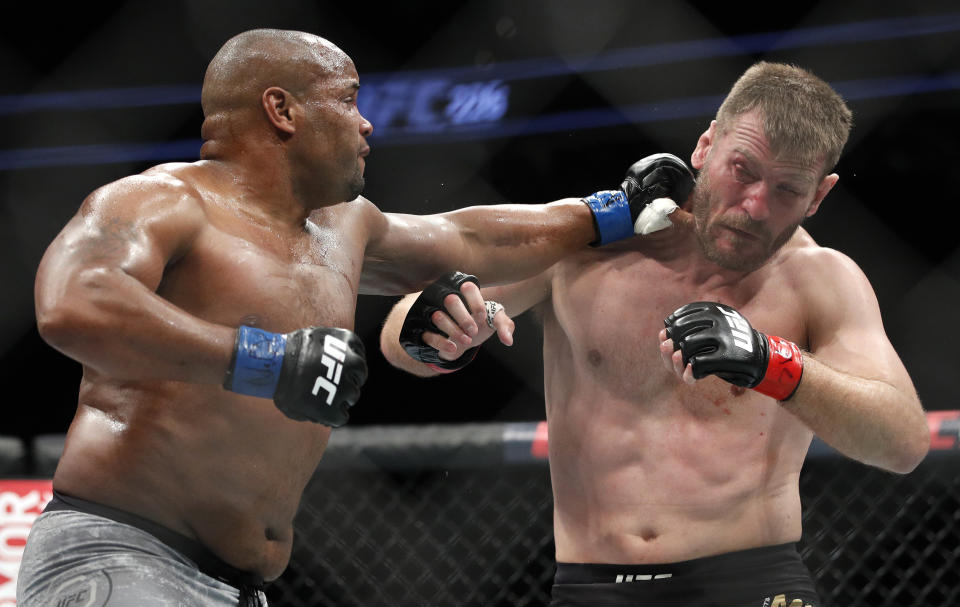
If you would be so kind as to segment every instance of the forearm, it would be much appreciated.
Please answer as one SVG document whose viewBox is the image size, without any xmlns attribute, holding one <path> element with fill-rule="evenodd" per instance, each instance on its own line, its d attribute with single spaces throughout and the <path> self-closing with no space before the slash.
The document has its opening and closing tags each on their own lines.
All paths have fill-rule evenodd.
<svg viewBox="0 0 960 607">
<path fill-rule="evenodd" d="M 217 384 L 222 383 L 233 349 L 236 329 L 201 320 L 164 300 L 122 271 L 101 269 L 79 272 L 57 289 L 38 288 L 37 297 L 37 320 L 41 336 L 52 346 L 87 367 L 120 380 L 163 379 L 196 383 Z"/>
<path fill-rule="evenodd" d="M 646 234 L 669 227 L 673 223 L 667 216 L 687 199 L 694 184 L 694 175 L 682 160 L 670 154 L 662 153 L 643 158 L 629 168 L 619 190 L 605 190 L 583 198 L 572 198 L 545 205 L 507 205 L 492 208 L 494 217 L 476 213 L 476 208 L 469 208 L 450 215 L 454 222 L 472 228 L 473 241 L 468 249 L 473 255 L 457 265 L 461 270 L 476 274 L 487 284 L 519 280 L 543 270 L 567 254 L 589 244 L 605 244 L 640 234 Z"/>
<path fill-rule="evenodd" d="M 865 379 L 838 371 L 820 362 L 813 355 L 805 354 L 802 378 L 792 398 L 782 403 L 783 407 L 806 424 L 825 442 L 845 455 L 863 463 L 899 473 L 907 473 L 914 469 L 926 454 L 929 447 L 929 432 L 923 410 L 915 393 L 882 381 Z"/>
<path fill-rule="evenodd" d="M 544 270 L 563 257 L 586 246 L 595 240 L 596 236 L 593 217 L 587 205 L 578 199 L 567 199 L 543 205 L 499 205 L 483 207 L 470 207 L 444 215 L 457 229 L 460 246 L 450 248 L 458 254 L 454 259 L 446 258 L 456 269 L 479 276 L 484 285 L 520 280 Z"/>
<path fill-rule="evenodd" d="M 593 215 L 588 206 L 578 199 L 566 199 L 546 204 L 534 205 L 515 204 L 475 206 L 441 214 L 424 216 L 402 214 L 380 213 L 371 203 L 368 217 L 371 233 L 365 252 L 360 288 L 361 294 L 398 295 L 421 290 L 445 273 L 456 270 L 476 275 L 484 285 L 513 282 L 541 272 L 569 254 L 584 248 L 596 239 Z"/>
</svg>

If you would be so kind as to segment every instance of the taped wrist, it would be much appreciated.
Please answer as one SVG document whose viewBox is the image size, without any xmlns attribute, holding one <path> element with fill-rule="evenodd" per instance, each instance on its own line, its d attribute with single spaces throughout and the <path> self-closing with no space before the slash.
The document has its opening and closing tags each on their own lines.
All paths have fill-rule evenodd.
<svg viewBox="0 0 960 607">
<path fill-rule="evenodd" d="M 780 401 L 786 401 L 794 394 L 802 377 L 803 367 L 803 359 L 801 351 L 796 344 L 788 340 L 775 336 L 760 335 L 766 338 L 769 357 L 766 372 L 759 384 L 753 387 L 754 390 Z"/>
<path fill-rule="evenodd" d="M 260 329 L 242 325 L 238 328 L 233 355 L 222 386 L 232 392 L 264 398 L 272 398 L 276 391 L 286 347 L 287 335 L 268 332 Z"/>
<path fill-rule="evenodd" d="M 597 239 L 589 245 L 593 246 L 599 246 L 634 236 L 634 225 L 629 204 L 625 193 L 621 190 L 608 190 L 600 191 L 583 198 L 584 203 L 589 207 L 593 215 L 594 222 Z"/>
</svg>

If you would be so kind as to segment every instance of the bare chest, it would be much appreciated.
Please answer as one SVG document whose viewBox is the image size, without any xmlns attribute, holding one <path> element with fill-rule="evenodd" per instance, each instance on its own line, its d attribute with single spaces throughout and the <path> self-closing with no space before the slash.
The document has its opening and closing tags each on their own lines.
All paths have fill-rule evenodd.
<svg viewBox="0 0 960 607">
<path fill-rule="evenodd" d="M 804 343 L 804 323 L 798 302 L 792 301 L 785 282 L 772 276 L 720 288 L 699 286 L 681 271 L 640 255 L 627 253 L 611 257 L 584 255 L 563 264 L 554 275 L 551 308 L 544 317 L 545 388 L 552 463 L 557 463 L 555 485 L 566 486 L 564 470 L 573 470 L 573 477 L 598 479 L 593 491 L 606 503 L 631 504 L 623 513 L 634 512 L 638 496 L 629 490 L 618 499 L 608 498 L 637 478 L 646 477 L 653 492 L 664 490 L 663 500 L 676 500 L 677 495 L 690 496 L 690 507 L 710 507 L 696 495 L 733 504 L 754 489 L 764 470 L 769 471 L 763 483 L 775 484 L 799 470 L 810 436 L 801 423 L 783 410 L 774 400 L 711 376 L 688 386 L 661 360 L 659 335 L 665 317 L 684 304 L 701 300 L 720 301 L 736 308 L 759 330 Z M 558 502 L 583 504 L 576 491 L 558 498 Z M 579 474 L 589 464 L 591 475 Z"/>
<path fill-rule="evenodd" d="M 271 238 L 272 234 L 213 226 L 204 232 L 189 252 L 168 267 L 158 291 L 161 296 L 197 316 L 211 321 L 229 325 L 245 324 L 279 332 L 317 325 L 353 328 L 357 291 L 363 256 L 362 245 L 342 236 L 334 229 L 312 227 L 309 233 L 296 240 Z"/>
<path fill-rule="evenodd" d="M 611 257 L 584 256 L 563 264 L 554 277 L 552 307 L 545 319 L 546 356 L 552 350 L 568 353 L 572 366 L 567 376 L 598 385 L 628 400 L 650 402 L 677 396 L 678 379 L 663 363 L 659 350 L 659 333 L 664 327 L 664 319 L 679 307 L 694 301 L 718 301 L 738 309 L 758 331 L 781 336 L 805 346 L 805 324 L 800 307 L 785 289 L 786 282 L 774 274 L 758 277 L 749 276 L 736 284 L 717 287 L 697 283 L 682 271 L 636 253 L 624 253 Z M 721 403 L 730 398 L 729 385 L 717 380 L 700 382 L 692 389 L 686 386 L 685 397 Z"/>
</svg>

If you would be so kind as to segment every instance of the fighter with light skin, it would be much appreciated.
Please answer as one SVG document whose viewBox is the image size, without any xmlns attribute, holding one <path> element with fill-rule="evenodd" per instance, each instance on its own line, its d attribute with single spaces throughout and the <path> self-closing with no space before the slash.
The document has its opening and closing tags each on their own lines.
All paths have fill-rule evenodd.
<svg viewBox="0 0 960 607">
<path fill-rule="evenodd" d="M 461 367 L 465 348 L 475 348 L 496 333 L 503 344 L 512 345 L 514 325 L 510 317 L 535 309 L 544 329 L 543 355 L 557 562 L 552 606 L 644 605 L 805 607 L 820 605 L 812 581 L 793 545 L 801 538 L 800 470 L 814 433 L 845 456 L 895 473 L 909 473 L 929 449 L 929 430 L 912 381 L 885 333 L 877 300 L 864 272 L 845 254 L 819 246 L 799 224 L 816 212 L 839 178 L 833 172 L 851 125 L 850 111 L 825 82 L 794 66 L 759 63 L 741 76 L 691 153 L 691 165 L 699 171 L 691 194 L 670 217 L 675 226 L 605 247 L 578 251 L 535 277 L 514 284 L 482 288 L 470 280 L 441 280 L 440 300 L 410 294 L 390 314 L 381 335 L 381 350 L 392 364 L 424 377 Z M 415 344 L 435 352 L 442 367 L 422 363 Z"/>
</svg>

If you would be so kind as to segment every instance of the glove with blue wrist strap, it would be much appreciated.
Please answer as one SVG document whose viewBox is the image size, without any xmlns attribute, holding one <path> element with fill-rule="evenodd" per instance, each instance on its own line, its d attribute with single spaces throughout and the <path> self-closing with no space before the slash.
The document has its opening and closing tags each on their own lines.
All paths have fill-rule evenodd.
<svg viewBox="0 0 960 607">
<path fill-rule="evenodd" d="M 355 333 L 343 328 L 311 327 L 284 334 L 273 333 L 249 326 L 241 326 L 238 330 L 232 359 L 222 387 L 237 393 L 263 398 L 270 398 L 285 415 L 299 421 L 311 421 L 334 427 L 342 426 L 348 420 L 349 410 L 358 400 L 361 387 L 368 376 L 363 343 Z"/>
<path fill-rule="evenodd" d="M 583 199 L 593 213 L 597 237 L 592 246 L 603 245 L 639 234 L 646 234 L 671 226 L 671 221 L 665 217 L 686 200 L 693 188 L 695 179 L 693 173 L 682 160 L 672 154 L 662 153 L 646 157 L 633 164 L 628 170 L 620 190 L 608 190 L 596 192 Z"/>
</svg>

